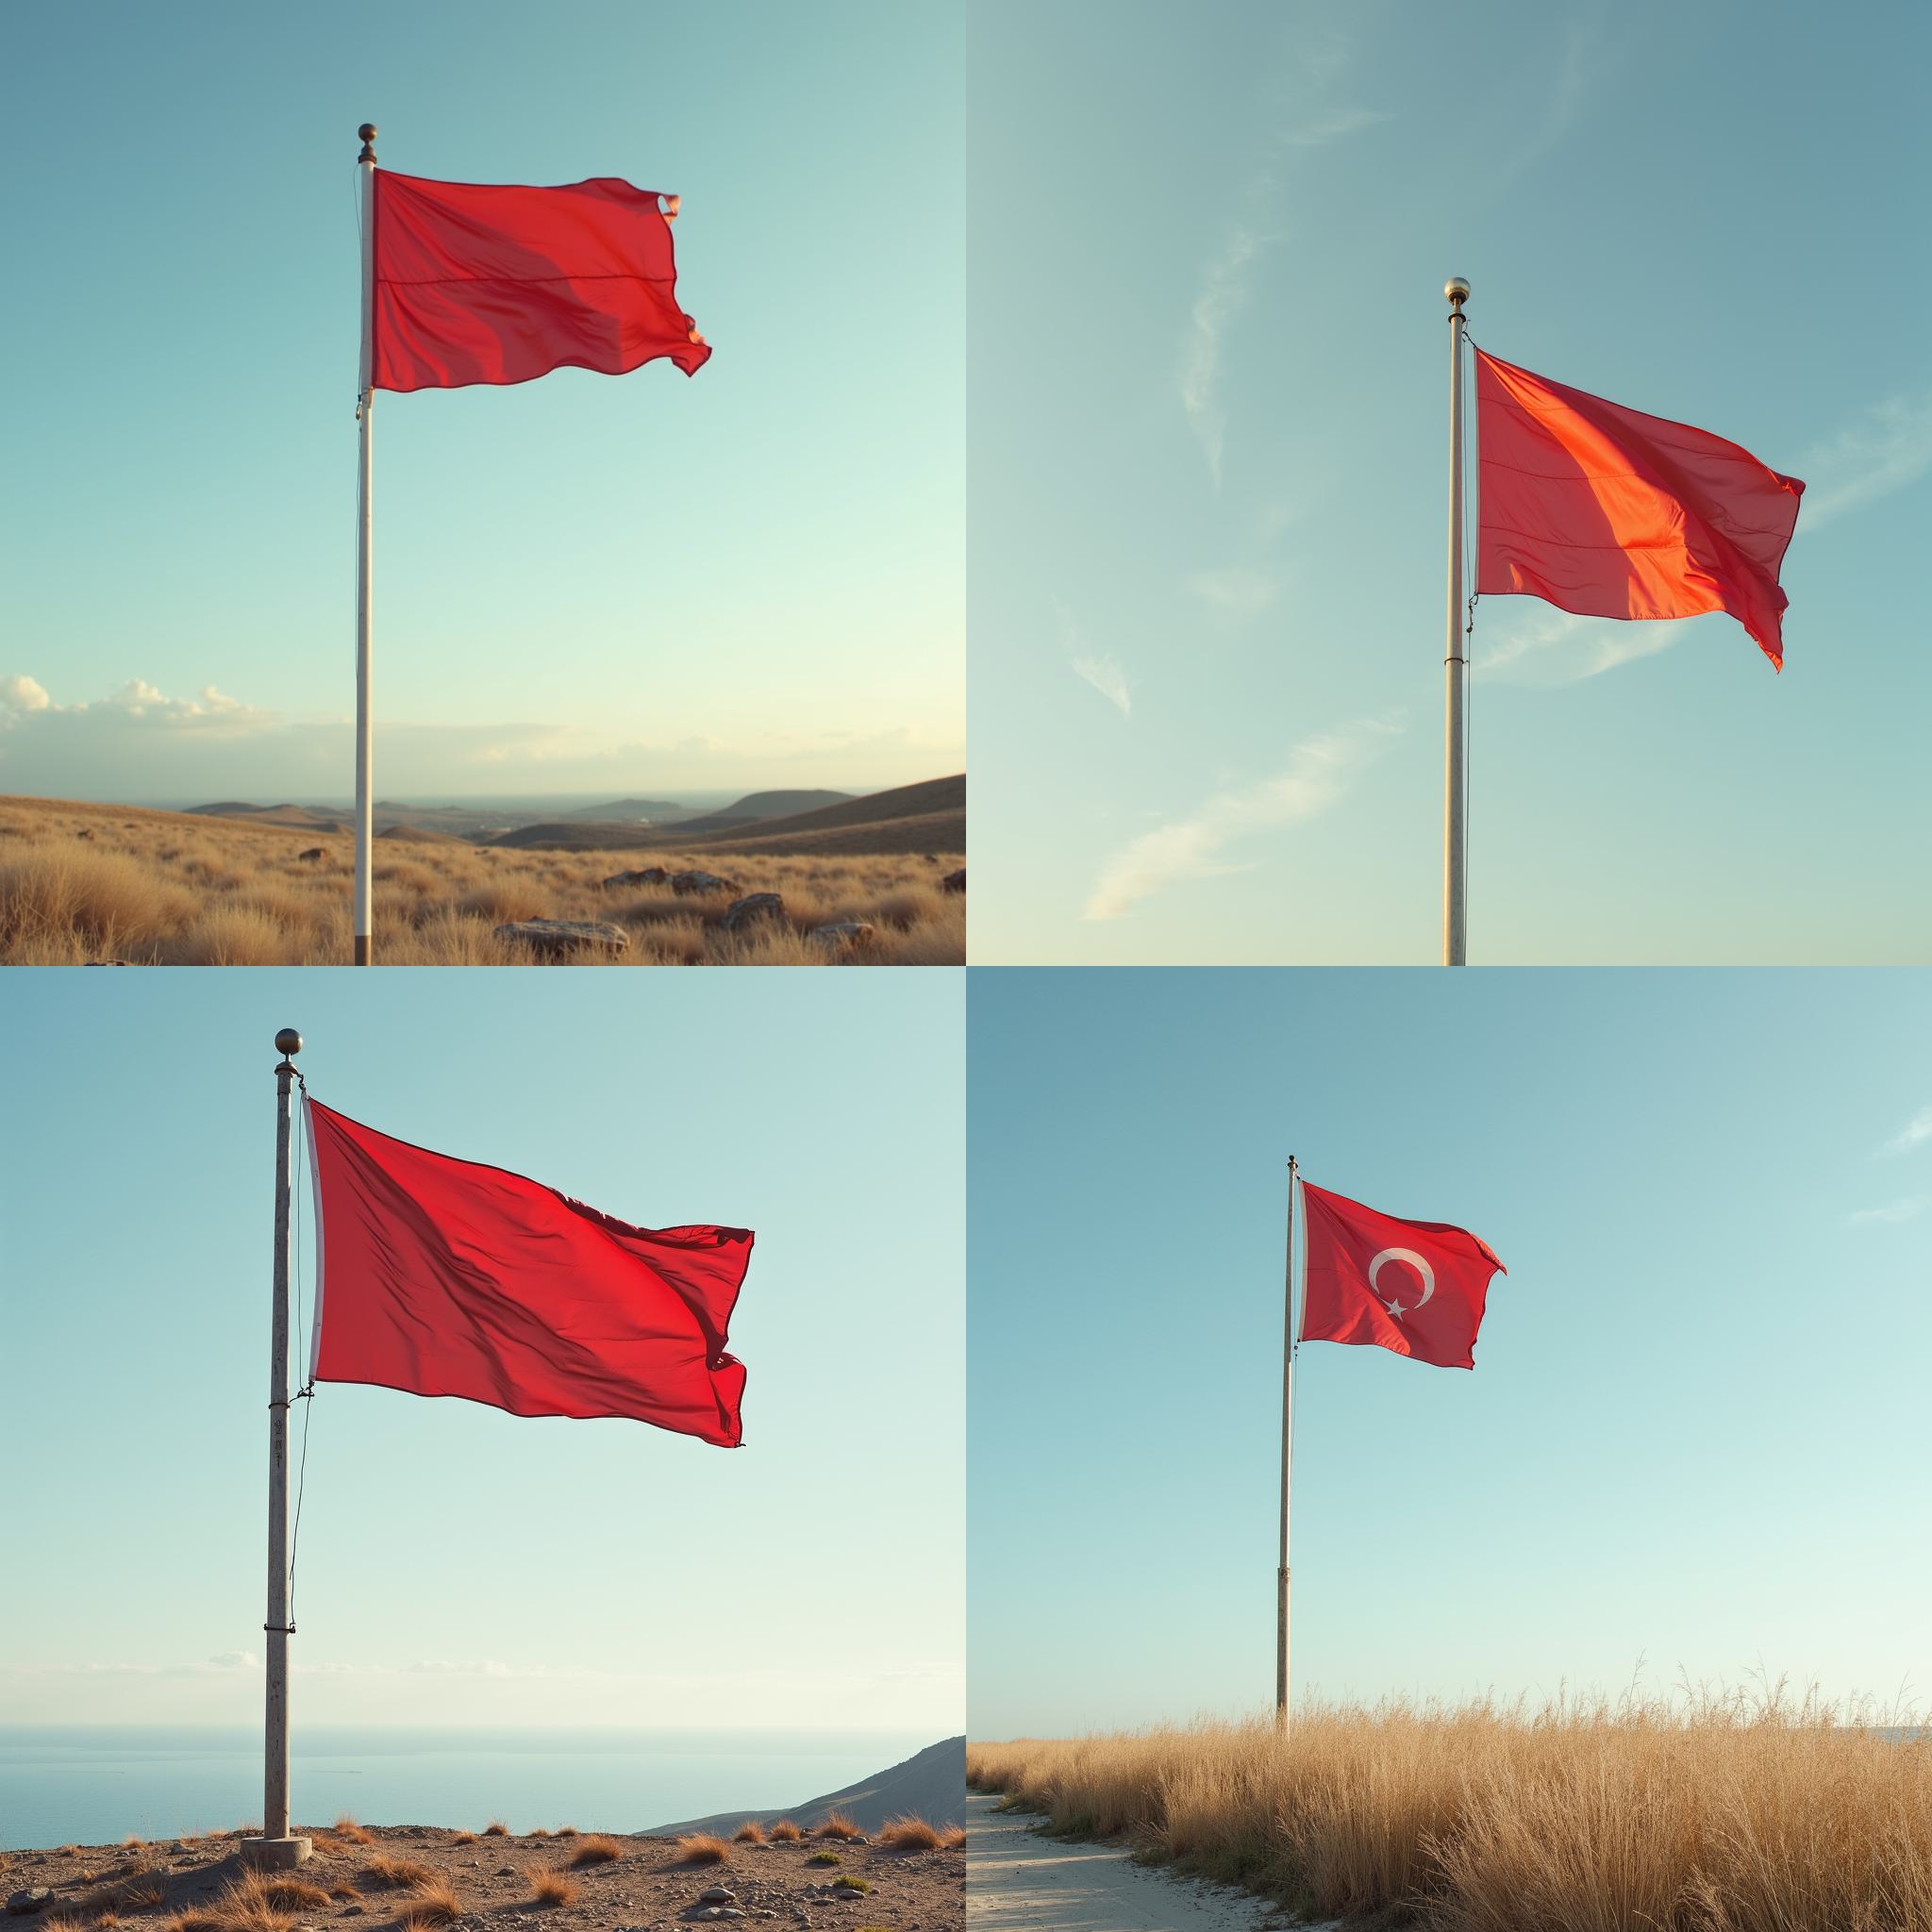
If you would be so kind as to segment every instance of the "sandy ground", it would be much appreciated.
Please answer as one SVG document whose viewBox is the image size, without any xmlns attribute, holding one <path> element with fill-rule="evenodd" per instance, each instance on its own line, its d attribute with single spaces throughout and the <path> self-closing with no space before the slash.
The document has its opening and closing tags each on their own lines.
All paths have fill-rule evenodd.
<svg viewBox="0 0 1932 1932">
<path fill-rule="evenodd" d="M 975 1794 L 968 1799 L 967 1893 L 969 1924 L 974 1932 L 1258 1932 L 1289 1923 L 1265 1904 L 1212 1886 L 1136 1865 L 1123 1847 L 1107 1843 L 1073 1843 L 1039 1836 L 1031 1827 L 1039 1822 L 1023 1814 L 1000 1814 L 992 1795 Z"/>
<path fill-rule="evenodd" d="M 462 1845 L 454 1831 L 423 1827 L 372 1827 L 369 1844 L 347 1843 L 318 1827 L 299 1827 L 318 1840 L 318 1854 L 289 1875 L 325 1888 L 354 1888 L 355 1896 L 293 1908 L 298 1932 L 389 1932 L 410 1911 L 409 1890 L 382 1884 L 367 1870 L 370 1857 L 383 1854 L 419 1863 L 454 1883 L 463 1907 L 449 1932 L 663 1932 L 720 1918 L 863 1932 L 964 1932 L 964 1857 L 959 1851 L 899 1852 L 856 1840 L 733 1845 L 727 1864 L 701 1866 L 681 1862 L 673 1840 L 615 1836 L 622 1856 L 608 1864 L 573 1865 L 575 1839 L 535 1836 L 485 1837 Z M 0 1872 L 0 1899 L 29 1887 L 49 1887 L 54 1897 L 33 1916 L 1 1920 L 12 1932 L 33 1932 L 50 1917 L 82 1926 L 97 1916 L 80 1906 L 90 1881 L 142 1861 L 165 1880 L 165 1897 L 149 1907 L 113 1908 L 118 1932 L 159 1932 L 176 1911 L 212 1903 L 241 1868 L 229 1834 L 146 1845 L 13 1852 Z M 548 1870 L 563 1870 L 581 1889 L 569 1906 L 534 1905 L 531 1878 Z M 735 1894 L 722 1914 L 700 1895 L 721 1885 Z M 831 1881 L 847 1874 L 868 1882 L 869 1892 L 835 1889 Z M 814 1853 L 835 1852 L 837 1865 L 810 1865 Z"/>
</svg>

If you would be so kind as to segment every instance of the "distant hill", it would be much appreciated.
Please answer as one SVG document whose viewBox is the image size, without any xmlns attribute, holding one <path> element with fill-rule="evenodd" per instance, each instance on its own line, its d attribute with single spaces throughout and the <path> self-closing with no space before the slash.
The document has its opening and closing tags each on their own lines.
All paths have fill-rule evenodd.
<svg viewBox="0 0 1932 1932">
<path fill-rule="evenodd" d="M 827 793 L 839 802 L 786 817 L 751 819 L 708 831 L 708 819 L 660 827 L 596 822 L 555 821 L 520 827 L 481 841 L 494 847 L 571 851 L 652 852 L 722 858 L 724 854 L 889 856 L 914 854 L 958 855 L 965 851 L 965 776 L 961 774 L 858 797 Z M 817 796 L 811 793 L 764 793 L 753 797 Z"/>
<path fill-rule="evenodd" d="M 704 833 L 741 829 L 746 824 L 796 815 L 852 799 L 854 795 L 830 790 L 802 791 L 770 791 L 752 793 L 717 811 L 687 818 L 680 828 L 680 832 Z"/>
<path fill-rule="evenodd" d="M 812 853 L 883 854 L 920 852 L 956 854 L 965 852 L 966 779 L 964 774 L 896 788 L 781 819 L 759 820 L 735 831 L 702 834 L 694 823 L 675 829 L 679 846 L 735 850 L 752 854 Z"/>
<path fill-rule="evenodd" d="M 414 842 L 455 843 L 469 843 L 458 834 L 431 826 L 400 822 L 386 826 L 373 835 L 378 839 Z"/>
<path fill-rule="evenodd" d="M 927 1747 L 908 1759 L 858 1784 L 791 1807 L 749 1807 L 645 1828 L 651 1837 L 700 1832 L 727 1834 L 751 1819 L 767 1825 L 786 1817 L 807 1827 L 819 1824 L 833 1808 L 841 1811 L 869 1835 L 874 1835 L 887 1821 L 899 1816 L 917 1816 L 938 1825 L 963 1824 L 965 1814 L 965 1739 L 962 1735 Z"/>
<path fill-rule="evenodd" d="M 324 808 L 310 808 L 286 803 L 266 807 L 233 801 L 188 808 L 190 815 L 225 817 L 283 825 L 338 830 L 350 823 L 348 814 Z"/>
</svg>

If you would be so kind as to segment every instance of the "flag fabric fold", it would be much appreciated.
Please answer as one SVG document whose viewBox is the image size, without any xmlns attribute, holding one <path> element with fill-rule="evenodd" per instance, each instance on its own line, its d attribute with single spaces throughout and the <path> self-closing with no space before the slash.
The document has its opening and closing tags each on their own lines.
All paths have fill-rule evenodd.
<svg viewBox="0 0 1932 1932">
<path fill-rule="evenodd" d="M 1436 1366 L 1474 1368 L 1473 1354 L 1492 1274 L 1507 1272 L 1491 1248 L 1472 1233 L 1451 1224 L 1395 1218 L 1303 1181 L 1304 1300 L 1300 1340 L 1381 1347 Z"/>
<path fill-rule="evenodd" d="M 617 375 L 663 357 L 691 375 L 711 353 L 678 303 L 672 233 L 659 195 L 609 176 L 550 188 L 434 181 L 376 170 L 374 199 L 373 387 L 396 391 L 526 381 L 566 365 Z"/>
<path fill-rule="evenodd" d="M 622 1222 L 520 1174 L 440 1155 L 382 1134 L 309 1099 L 305 1101 L 317 1201 L 317 1281 L 310 1379 L 374 1384 L 426 1396 L 458 1396 L 525 1416 L 626 1417 L 726 1447 L 740 1444 L 744 1368 L 727 1350 L 728 1325 L 755 1240 L 748 1230 L 706 1224 L 649 1230 Z"/>
<path fill-rule="evenodd" d="M 1777 579 L 1806 486 L 1769 468 L 1741 447 L 1705 431 L 1622 407 L 1509 364 L 1475 348 L 1479 458 L 1478 592 L 1483 595 L 1529 594 L 1574 614 L 1619 619 L 1675 619 L 1721 609 L 1737 618 L 1777 669 L 1784 661 L 1780 622 L 1789 601 Z"/>
</svg>

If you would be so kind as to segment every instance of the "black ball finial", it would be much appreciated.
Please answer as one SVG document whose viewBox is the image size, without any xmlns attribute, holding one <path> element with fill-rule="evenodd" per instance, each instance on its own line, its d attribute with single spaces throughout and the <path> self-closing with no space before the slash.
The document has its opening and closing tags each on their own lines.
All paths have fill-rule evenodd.
<svg viewBox="0 0 1932 1932">
<path fill-rule="evenodd" d="M 303 1042 L 301 1035 L 296 1029 L 286 1027 L 277 1031 L 275 1040 L 275 1048 L 286 1058 L 291 1058 L 302 1050 Z"/>
<path fill-rule="evenodd" d="M 376 136 L 377 129 L 375 124 L 364 123 L 358 129 L 358 134 L 363 143 L 358 161 L 375 161 L 376 158 L 374 151 L 373 142 Z"/>
</svg>

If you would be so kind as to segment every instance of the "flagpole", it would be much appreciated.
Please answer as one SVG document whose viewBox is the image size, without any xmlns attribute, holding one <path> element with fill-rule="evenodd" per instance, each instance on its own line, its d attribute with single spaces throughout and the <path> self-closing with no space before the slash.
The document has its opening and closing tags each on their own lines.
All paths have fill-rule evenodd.
<svg viewBox="0 0 1932 1932">
<path fill-rule="evenodd" d="M 1460 967 L 1466 963 L 1466 930 L 1464 715 L 1465 636 L 1461 624 L 1463 574 L 1463 437 L 1461 369 L 1464 325 L 1462 307 L 1471 290 L 1467 279 L 1457 277 L 1448 280 L 1443 292 L 1450 303 L 1452 385 L 1450 413 L 1451 457 L 1445 674 L 1445 773 L 1443 842 L 1442 964 Z"/>
<path fill-rule="evenodd" d="M 1294 1195 L 1297 1174 L 1296 1159 L 1290 1156 L 1286 1255 L 1279 1558 L 1277 1575 L 1276 1689 L 1275 1724 L 1286 1735 L 1289 1724 L 1290 1598 L 1290 1509 L 1291 1487 L 1291 1403 L 1296 1345 L 1293 1277 Z"/>
<path fill-rule="evenodd" d="M 291 1027 L 276 1033 L 275 1044 L 283 1057 L 276 1068 L 277 1106 L 269 1450 L 269 1521 L 266 1637 L 266 1679 L 263 1823 L 261 1836 L 243 1840 L 242 1855 L 251 1865 L 278 1869 L 295 1866 L 311 1855 L 311 1840 L 290 1835 L 287 1641 L 289 1636 L 287 1559 L 290 1277 L 291 1185 L 291 1090 L 296 1075 L 292 1058 L 302 1048 L 301 1035 Z"/>
<path fill-rule="evenodd" d="M 375 179 L 376 158 L 372 143 L 377 131 L 373 123 L 360 125 L 361 267 L 362 291 L 358 416 L 359 429 L 357 568 L 357 720 L 354 915 L 354 964 L 371 964 L 372 947 L 373 795 L 372 791 L 371 640 L 372 444 Z"/>
</svg>

